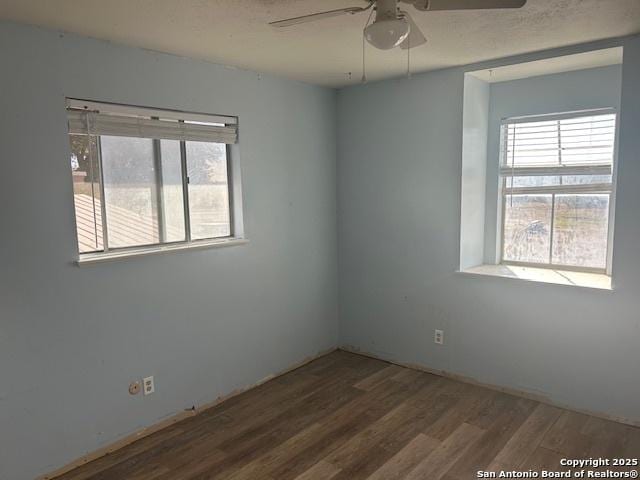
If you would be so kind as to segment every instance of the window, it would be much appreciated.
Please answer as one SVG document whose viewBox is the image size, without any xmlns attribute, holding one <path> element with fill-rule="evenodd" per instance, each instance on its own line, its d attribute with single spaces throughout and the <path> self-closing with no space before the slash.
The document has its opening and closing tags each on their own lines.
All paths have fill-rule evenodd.
<svg viewBox="0 0 640 480">
<path fill-rule="evenodd" d="M 501 136 L 501 164 L 500 173 L 502 213 L 502 263 L 530 265 L 603 272 L 607 271 L 609 254 L 610 208 L 613 189 L 613 175 L 616 123 L 616 115 L 612 110 L 550 116 L 509 119 L 503 122 Z"/>
<path fill-rule="evenodd" d="M 234 234 L 231 211 L 232 201 L 230 147 L 237 139 L 237 118 L 211 116 L 72 100 L 68 100 L 68 120 L 78 245 L 80 255 L 171 244 L 190 244 L 215 239 L 231 238 Z"/>
</svg>

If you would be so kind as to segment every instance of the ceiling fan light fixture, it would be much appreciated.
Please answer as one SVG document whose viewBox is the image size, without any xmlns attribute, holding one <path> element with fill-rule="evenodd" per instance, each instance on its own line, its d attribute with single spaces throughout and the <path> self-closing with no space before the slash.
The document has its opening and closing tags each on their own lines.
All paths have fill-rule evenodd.
<svg viewBox="0 0 640 480">
<path fill-rule="evenodd" d="M 410 29 L 408 22 L 404 19 L 396 18 L 394 19 L 386 19 L 377 21 L 365 28 L 365 38 L 370 44 L 379 49 L 386 50 L 399 46 L 409 35 Z"/>
</svg>

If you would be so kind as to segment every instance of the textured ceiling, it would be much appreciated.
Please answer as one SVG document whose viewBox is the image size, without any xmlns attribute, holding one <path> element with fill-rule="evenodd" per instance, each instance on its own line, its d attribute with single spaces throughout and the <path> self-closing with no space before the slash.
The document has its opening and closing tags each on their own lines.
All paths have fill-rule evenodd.
<svg viewBox="0 0 640 480">
<path fill-rule="evenodd" d="M 366 4 L 361 0 L 0 0 L 0 18 L 52 28 L 135 46 L 197 58 L 328 86 L 340 86 L 359 82 L 362 74 L 362 31 L 367 14 L 334 18 L 283 29 L 275 29 L 266 25 L 269 21 L 324 10 Z M 414 18 L 429 40 L 427 44 L 411 50 L 412 71 L 416 72 L 469 63 L 516 54 L 640 32 L 640 0 L 529 0 L 526 6 L 519 10 L 450 12 L 418 12 L 408 7 Z M 383 52 L 366 45 L 367 78 L 378 79 L 402 75 L 406 70 L 406 52 L 399 49 Z"/>
</svg>

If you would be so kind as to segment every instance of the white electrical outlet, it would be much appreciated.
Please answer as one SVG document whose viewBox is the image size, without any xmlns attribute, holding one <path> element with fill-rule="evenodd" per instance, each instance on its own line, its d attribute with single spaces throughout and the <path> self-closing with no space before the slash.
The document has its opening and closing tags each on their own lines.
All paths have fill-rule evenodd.
<svg viewBox="0 0 640 480">
<path fill-rule="evenodd" d="M 434 333 L 434 343 L 442 345 L 444 344 L 444 334 L 443 330 L 438 330 L 437 328 Z"/>
<path fill-rule="evenodd" d="M 154 380 L 154 376 L 151 376 L 143 378 L 143 392 L 145 396 L 151 394 L 155 392 Z"/>
</svg>

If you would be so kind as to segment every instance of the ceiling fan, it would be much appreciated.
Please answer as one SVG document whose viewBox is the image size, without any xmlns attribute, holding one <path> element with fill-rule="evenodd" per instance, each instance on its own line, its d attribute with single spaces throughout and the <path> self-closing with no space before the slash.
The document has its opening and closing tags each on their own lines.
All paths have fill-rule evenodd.
<svg viewBox="0 0 640 480">
<path fill-rule="evenodd" d="M 276 21 L 269 24 L 275 27 L 287 27 L 346 14 L 352 15 L 368 11 L 373 8 L 376 13 L 374 22 L 366 26 L 364 31 L 365 37 L 370 44 L 377 48 L 385 50 L 400 46 L 403 50 L 419 46 L 426 43 L 426 39 L 409 14 L 398 7 L 398 2 L 409 4 L 419 11 L 434 11 L 482 9 L 522 8 L 528 0 L 368 0 L 368 4 L 361 7 L 350 7 L 322 12 Z"/>
</svg>

